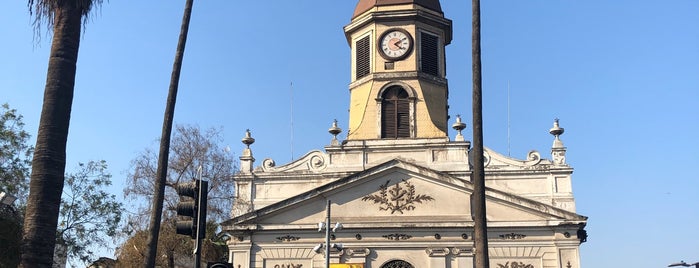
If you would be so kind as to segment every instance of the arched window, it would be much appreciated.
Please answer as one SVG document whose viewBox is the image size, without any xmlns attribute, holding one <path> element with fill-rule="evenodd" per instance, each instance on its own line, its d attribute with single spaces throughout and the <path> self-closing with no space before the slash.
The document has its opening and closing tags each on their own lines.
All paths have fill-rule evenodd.
<svg viewBox="0 0 699 268">
<path fill-rule="evenodd" d="M 401 86 L 391 86 L 382 94 L 381 117 L 381 138 L 410 138 L 410 103 L 408 94 Z"/>
<path fill-rule="evenodd" d="M 390 261 L 381 266 L 381 268 L 415 268 L 411 264 L 405 261 L 401 260 L 392 260 L 394 261 Z"/>
</svg>

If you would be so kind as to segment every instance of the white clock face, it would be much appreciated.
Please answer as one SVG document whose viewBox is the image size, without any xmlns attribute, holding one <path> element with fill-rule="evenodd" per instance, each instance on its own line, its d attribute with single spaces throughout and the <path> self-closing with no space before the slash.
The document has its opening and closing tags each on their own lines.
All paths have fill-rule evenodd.
<svg viewBox="0 0 699 268">
<path fill-rule="evenodd" d="M 412 47 L 412 38 L 407 32 L 399 30 L 390 30 L 383 35 L 380 41 L 380 47 L 382 54 L 385 58 L 393 60 L 400 59 L 407 55 L 411 51 Z"/>
</svg>

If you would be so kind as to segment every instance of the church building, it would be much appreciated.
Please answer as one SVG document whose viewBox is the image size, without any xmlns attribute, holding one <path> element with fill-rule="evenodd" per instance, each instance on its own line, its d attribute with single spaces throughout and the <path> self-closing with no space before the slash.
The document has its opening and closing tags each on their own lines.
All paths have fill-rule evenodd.
<svg viewBox="0 0 699 268">
<path fill-rule="evenodd" d="M 351 70 L 349 118 L 345 141 L 336 139 L 342 131 L 335 122 L 328 131 L 334 136 L 325 150 L 315 150 L 292 162 L 280 165 L 268 158 L 257 164 L 251 149 L 254 139 L 249 131 L 243 141 L 246 146 L 240 158 L 240 171 L 235 177 L 236 202 L 230 219 L 222 223 L 223 232 L 228 233 L 229 262 L 236 268 L 320 268 L 329 263 L 331 267 L 396 268 L 472 268 L 474 260 L 473 220 L 470 205 L 472 168 L 469 162 L 470 144 L 460 133 L 466 127 L 459 117 L 450 119 L 448 111 L 448 82 L 446 78 L 445 48 L 452 40 L 452 21 L 444 17 L 439 0 L 359 0 L 350 23 L 343 28 L 351 51 Z M 486 198 L 490 266 L 500 268 L 580 268 L 579 246 L 588 238 L 585 229 L 587 217 L 577 214 L 572 188 L 572 167 L 565 162 L 566 148 L 560 138 L 564 131 L 556 119 L 550 131 L 554 138 L 549 161 L 533 150 L 523 159 L 514 159 L 485 148 Z M 458 133 L 451 139 L 447 133 L 450 126 Z"/>
</svg>

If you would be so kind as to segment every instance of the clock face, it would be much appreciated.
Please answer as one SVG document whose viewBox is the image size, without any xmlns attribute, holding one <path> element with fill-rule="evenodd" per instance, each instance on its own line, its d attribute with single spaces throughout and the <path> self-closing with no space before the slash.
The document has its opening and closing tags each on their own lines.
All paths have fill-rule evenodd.
<svg viewBox="0 0 699 268">
<path fill-rule="evenodd" d="M 407 56 L 412 49 L 413 42 L 412 38 L 408 32 L 404 30 L 400 29 L 393 29 L 387 31 L 381 36 L 379 45 L 379 49 L 383 57 L 389 60 L 398 60 L 402 59 Z"/>
</svg>

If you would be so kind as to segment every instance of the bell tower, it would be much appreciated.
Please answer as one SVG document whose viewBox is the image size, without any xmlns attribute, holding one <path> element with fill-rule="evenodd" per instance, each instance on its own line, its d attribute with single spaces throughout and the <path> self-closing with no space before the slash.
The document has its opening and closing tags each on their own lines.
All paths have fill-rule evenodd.
<svg viewBox="0 0 699 268">
<path fill-rule="evenodd" d="M 351 72 L 348 140 L 438 138 L 447 137 L 448 109 L 448 86 L 446 77 L 445 48 L 452 40 L 452 21 L 445 18 L 438 0 L 359 0 L 350 23 L 344 27 L 345 34 L 351 49 Z"/>
</svg>

